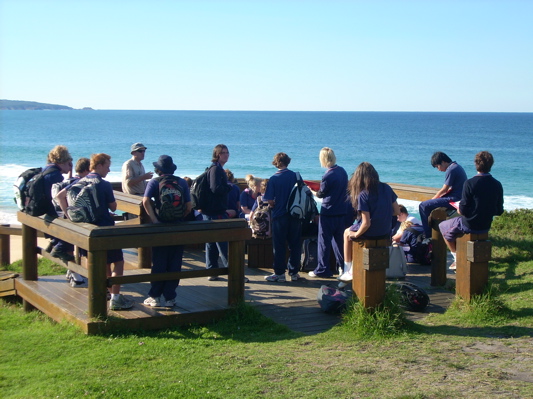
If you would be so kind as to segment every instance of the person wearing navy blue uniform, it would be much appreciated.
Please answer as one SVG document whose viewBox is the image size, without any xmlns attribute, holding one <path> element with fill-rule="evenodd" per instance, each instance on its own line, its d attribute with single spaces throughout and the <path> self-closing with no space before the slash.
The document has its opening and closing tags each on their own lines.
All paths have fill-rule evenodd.
<svg viewBox="0 0 533 399">
<path fill-rule="evenodd" d="M 314 194 L 318 197 L 322 199 L 319 221 L 318 232 L 318 264 L 316 268 L 308 273 L 310 277 L 332 277 L 333 274 L 330 268 L 330 253 L 332 248 L 338 265 L 336 270 L 343 267 L 344 263 L 343 248 L 343 234 L 346 227 L 345 220 L 347 208 L 346 203 L 348 177 L 345 169 L 336 164 L 336 157 L 334 151 L 327 147 L 325 147 L 320 150 L 319 159 L 322 167 L 328 168 L 322 178 L 319 191 Z"/>
<path fill-rule="evenodd" d="M 397 196 L 388 184 L 380 182 L 378 173 L 372 165 L 367 162 L 363 162 L 358 166 L 349 182 L 348 186 L 353 208 L 357 210 L 357 221 L 350 227 L 345 230 L 344 235 L 344 272 L 339 278 L 343 284 L 352 280 L 352 240 L 373 238 L 377 239 L 391 236 L 392 226 L 392 218 L 400 213 L 399 206 L 397 202 Z"/>
<path fill-rule="evenodd" d="M 455 269 L 456 257 L 456 239 L 464 234 L 473 233 L 481 234 L 489 231 L 494 217 L 502 214 L 504 210 L 503 188 L 500 182 L 493 177 L 490 173 L 494 160 L 492 154 L 486 151 L 483 151 L 476 154 L 474 161 L 477 172 L 477 175 L 467 180 L 464 184 L 462 197 L 459 206 L 459 212 L 460 216 L 444 221 L 439 224 L 439 228 L 446 243 L 452 254 L 454 261 L 450 267 L 451 271 Z"/>
<path fill-rule="evenodd" d="M 157 246 L 152 248 L 152 274 L 181 271 L 184 245 L 171 245 L 169 246 Z M 143 303 L 148 306 L 161 306 L 172 307 L 176 305 L 176 290 L 179 284 L 179 280 L 156 281 L 152 281 L 149 296 Z M 143 205 L 153 224 L 161 223 L 157 215 L 156 209 L 161 209 L 161 200 L 159 190 L 159 179 L 151 179 L 148 183 L 143 196 Z M 173 162 L 172 157 L 165 155 L 161 155 L 157 162 L 153 162 L 155 169 L 155 173 L 159 176 L 172 176 L 177 167 Z M 191 212 L 192 206 L 189 188 L 187 183 L 183 178 L 175 177 L 184 194 L 182 199 L 186 208 L 182 220 Z M 155 206 L 151 203 L 153 198 Z"/>
<path fill-rule="evenodd" d="M 278 170 L 269 180 L 263 200 L 268 202 L 272 210 L 272 237 L 274 260 L 274 272 L 271 276 L 266 276 L 265 279 L 270 282 L 286 282 L 285 273 L 287 268 L 286 261 L 286 245 L 288 244 L 290 254 L 288 267 L 290 276 L 292 281 L 297 281 L 300 277 L 298 273 L 299 271 L 301 259 L 301 220 L 291 217 L 287 210 L 287 206 L 290 194 L 297 181 L 296 173 L 288 169 L 291 159 L 287 154 L 280 152 L 275 155 L 272 163 Z"/>
<path fill-rule="evenodd" d="M 228 194 L 231 189 L 227 181 L 227 176 L 223 166 L 227 163 L 230 154 L 226 145 L 222 144 L 217 144 L 213 150 L 212 157 L 212 163 L 207 172 L 210 190 L 212 194 L 211 202 L 209 207 L 201 210 L 203 219 L 207 220 L 228 219 L 227 209 L 228 199 Z M 206 269 L 219 268 L 218 258 L 221 258 L 223 267 L 228 268 L 228 242 L 217 242 L 215 243 L 205 243 L 206 263 Z M 209 276 L 207 279 L 211 281 L 218 280 L 218 276 Z"/>
<path fill-rule="evenodd" d="M 432 211 L 437 208 L 442 207 L 449 209 L 454 209 L 450 202 L 455 202 L 461 200 L 464 182 L 468 179 L 464 170 L 460 165 L 453 161 L 443 152 L 435 152 L 431 159 L 431 165 L 440 171 L 445 173 L 445 180 L 441 189 L 434 195 L 432 199 L 421 202 L 419 206 L 419 212 L 424 232 L 426 238 L 431 238 L 431 227 L 429 224 L 428 219 Z"/>
<path fill-rule="evenodd" d="M 241 209 L 239 217 L 249 219 L 251 213 L 258 196 L 260 192 L 261 179 L 260 179 L 250 174 L 244 177 L 248 187 L 240 193 L 240 203 Z"/>
<path fill-rule="evenodd" d="M 229 218 L 235 218 L 239 216 L 241 206 L 240 205 L 240 190 L 236 180 L 233 173 L 228 169 L 224 169 L 227 177 L 227 183 L 230 187 L 230 190 L 228 194 L 228 201 L 227 208 L 226 212 L 227 212 Z"/>
</svg>

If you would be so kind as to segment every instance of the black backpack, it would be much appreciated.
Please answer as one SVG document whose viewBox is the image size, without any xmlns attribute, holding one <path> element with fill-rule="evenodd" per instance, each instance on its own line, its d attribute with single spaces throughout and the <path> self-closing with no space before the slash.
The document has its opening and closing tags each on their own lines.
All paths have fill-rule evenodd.
<svg viewBox="0 0 533 399">
<path fill-rule="evenodd" d="M 54 165 L 44 170 L 41 168 L 32 168 L 27 170 L 21 174 L 14 185 L 15 195 L 15 203 L 18 205 L 19 209 L 32 216 L 42 216 L 50 210 L 54 208 L 49 196 L 46 195 L 45 190 L 45 183 L 44 176 L 58 170 Z"/>
<path fill-rule="evenodd" d="M 340 290 L 337 288 L 326 285 L 322 285 L 319 290 L 317 294 L 317 300 L 322 310 L 327 313 L 333 314 L 337 314 L 346 309 L 348 301 L 353 295 L 353 291 L 349 290 Z"/>
<path fill-rule="evenodd" d="M 398 283 L 396 285 L 401 297 L 403 305 L 407 310 L 418 312 L 422 312 L 430 303 L 430 299 L 427 293 L 423 289 L 419 287 L 414 284 L 406 282 Z"/>
<path fill-rule="evenodd" d="M 311 271 L 315 270 L 318 265 L 318 240 L 315 238 L 311 238 L 309 239 L 305 239 L 302 245 L 302 253 L 301 260 L 302 266 L 301 271 Z"/>
<path fill-rule="evenodd" d="M 172 175 L 158 177 L 157 179 L 159 183 L 159 196 L 161 204 L 160 208 L 158 210 L 158 217 L 161 222 L 173 222 L 182 220 L 186 210 L 185 199 L 185 194 L 183 189 L 179 182 L 179 178 Z"/>
<path fill-rule="evenodd" d="M 191 200 L 193 209 L 200 210 L 205 210 L 210 208 L 212 203 L 213 198 L 213 194 L 209 186 L 208 172 L 210 168 L 206 168 L 206 170 L 193 181 L 190 192 Z"/>
<path fill-rule="evenodd" d="M 250 221 L 250 226 L 252 230 L 252 234 L 254 238 L 266 239 L 272 237 L 271 224 L 271 210 L 268 203 L 262 200 L 262 196 L 257 198 L 258 206 L 254 212 Z"/>
</svg>

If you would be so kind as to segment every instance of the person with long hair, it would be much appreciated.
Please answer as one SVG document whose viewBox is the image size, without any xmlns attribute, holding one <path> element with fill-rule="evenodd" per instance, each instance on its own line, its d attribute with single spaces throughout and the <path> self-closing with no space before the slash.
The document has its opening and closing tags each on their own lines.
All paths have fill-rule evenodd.
<svg viewBox="0 0 533 399">
<path fill-rule="evenodd" d="M 344 272 L 339 278 L 343 284 L 352 280 L 352 241 L 359 239 L 367 239 L 390 238 L 391 234 L 393 216 L 399 215 L 400 211 L 397 201 L 397 196 L 388 184 L 380 182 L 378 173 L 374 167 L 368 162 L 363 162 L 356 169 L 348 184 L 348 190 L 353 207 L 357 212 L 357 218 L 354 224 L 344 231 Z"/>
</svg>

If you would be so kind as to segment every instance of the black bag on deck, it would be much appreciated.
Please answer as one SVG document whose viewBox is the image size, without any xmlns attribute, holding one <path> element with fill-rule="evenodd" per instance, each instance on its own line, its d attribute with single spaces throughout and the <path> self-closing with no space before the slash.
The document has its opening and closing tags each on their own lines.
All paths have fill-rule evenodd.
<svg viewBox="0 0 533 399">
<path fill-rule="evenodd" d="M 422 312 L 429 305 L 430 301 L 428 294 L 421 288 L 411 283 L 405 282 L 396 284 L 401 296 L 403 304 L 406 309 L 411 311 Z"/>
<path fill-rule="evenodd" d="M 337 288 L 326 285 L 322 285 L 319 290 L 317 294 L 317 300 L 322 310 L 327 313 L 333 314 L 337 314 L 346 308 L 348 300 L 350 299 L 354 292 L 348 290 L 342 291 Z"/>
<path fill-rule="evenodd" d="M 314 238 L 305 239 L 302 245 L 301 265 L 302 263 L 301 271 L 313 271 L 318 265 L 318 240 Z"/>
</svg>

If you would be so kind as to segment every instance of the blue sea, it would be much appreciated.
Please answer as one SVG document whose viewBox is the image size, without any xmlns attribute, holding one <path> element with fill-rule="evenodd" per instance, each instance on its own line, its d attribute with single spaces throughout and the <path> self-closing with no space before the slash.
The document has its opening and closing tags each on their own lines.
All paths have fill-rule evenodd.
<svg viewBox="0 0 533 399">
<path fill-rule="evenodd" d="M 13 184 L 19 174 L 29 167 L 44 166 L 49 150 L 58 144 L 66 145 L 75 160 L 99 152 L 108 153 L 112 158 L 111 172 L 106 179 L 119 182 L 121 166 L 130 156 L 130 145 L 140 141 L 148 148 L 144 163 L 146 170 L 152 170 L 152 163 L 162 154 L 171 155 L 176 163 L 178 175 L 196 177 L 209 165 L 213 147 L 222 142 L 229 147 L 230 157 L 226 166 L 239 178 L 251 173 L 264 179 L 276 172 L 271 163 L 274 154 L 283 150 L 292 158 L 290 169 L 300 172 L 304 179 L 319 180 L 324 172 L 318 160 L 319 150 L 326 145 L 334 149 L 339 164 L 351 174 L 359 162 L 368 161 L 376 167 L 382 181 L 441 188 L 445 175 L 430 166 L 430 157 L 436 151 L 443 151 L 464 167 L 470 177 L 474 175 L 473 157 L 478 151 L 487 150 L 493 153 L 495 160 L 493 175 L 502 182 L 505 194 L 505 209 L 533 208 L 533 195 L 531 151 L 533 147 L 533 113 L 329 112 L 198 111 L 0 111 L 0 223 L 16 223 L 16 209 L 13 199 Z M 417 202 L 402 201 L 412 213 L 417 214 Z"/>
</svg>

